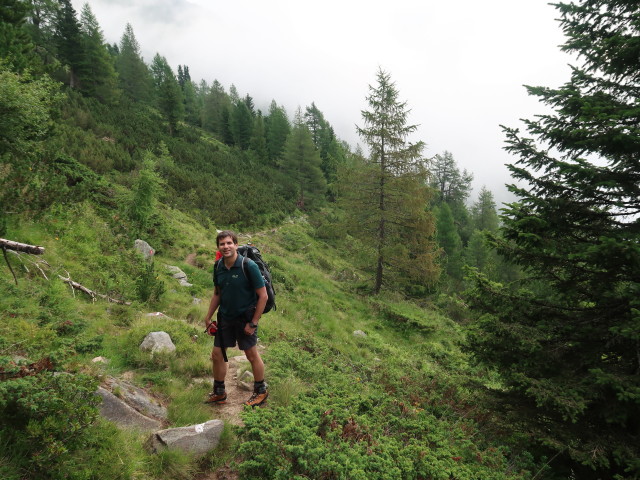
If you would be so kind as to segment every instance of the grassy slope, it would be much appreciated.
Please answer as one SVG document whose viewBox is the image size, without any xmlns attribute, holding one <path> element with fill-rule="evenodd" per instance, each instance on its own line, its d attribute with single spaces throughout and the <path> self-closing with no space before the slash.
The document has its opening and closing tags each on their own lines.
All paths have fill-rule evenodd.
<svg viewBox="0 0 640 480">
<path fill-rule="evenodd" d="M 240 236 L 258 246 L 272 267 L 277 293 L 278 310 L 265 316 L 261 325 L 271 397 L 269 407 L 245 413 L 246 429 L 229 431 L 221 449 L 197 464 L 172 453 L 158 459 L 147 456 L 140 446 L 144 438 L 117 433 L 129 447 L 123 461 L 130 475 L 139 478 L 190 478 L 194 470 L 212 468 L 233 459 L 243 478 L 459 478 L 527 478 L 520 460 L 482 434 L 477 425 L 485 416 L 468 381 L 481 373 L 471 369 L 457 346 L 463 335 L 460 326 L 436 312 L 393 298 L 363 298 L 355 294 L 344 274 L 354 268 L 313 236 L 311 228 L 301 219 L 269 232 Z M 83 293 L 72 291 L 56 277 L 65 275 L 98 292 L 133 300 L 141 263 L 126 242 L 112 233 L 118 229 L 95 213 L 88 203 L 69 208 L 54 207 L 38 221 L 9 226 L 8 239 L 46 246 L 47 280 L 24 258 L 28 272 L 11 258 L 20 280 L 16 287 L 6 267 L 0 277 L 0 356 L 22 355 L 33 361 L 45 353 L 56 352 L 59 369 L 88 373 L 96 377 L 133 372 L 134 380 L 166 398 L 173 426 L 204 422 L 211 417 L 211 409 L 200 402 L 210 387 L 190 382 L 209 373 L 210 339 L 200 333 L 210 293 L 215 231 L 205 231 L 198 223 L 176 210 L 163 209 L 162 215 L 176 236 L 172 246 L 161 249 L 155 259 L 156 279 L 165 285 L 165 294 L 153 305 L 135 302 L 130 308 L 88 299 Z M 139 352 L 137 347 L 146 333 L 157 330 L 168 331 L 177 347 L 177 355 L 151 357 Z M 177 265 L 187 273 L 193 287 L 180 287 L 162 265 Z M 91 358 L 101 355 L 111 360 L 105 367 L 91 363 Z M 171 320 L 145 316 L 152 311 L 163 311 Z M 184 262 L 189 253 L 196 253 L 196 267 Z M 355 329 L 366 332 L 366 337 L 354 336 Z M 193 297 L 205 300 L 194 306 Z"/>
</svg>

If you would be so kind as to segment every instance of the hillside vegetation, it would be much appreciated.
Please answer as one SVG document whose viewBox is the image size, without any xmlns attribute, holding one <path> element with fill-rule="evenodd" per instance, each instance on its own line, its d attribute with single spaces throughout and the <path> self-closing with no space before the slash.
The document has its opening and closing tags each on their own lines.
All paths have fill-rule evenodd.
<svg viewBox="0 0 640 480">
<path fill-rule="evenodd" d="M 131 25 L 126 24 L 119 44 L 107 44 L 88 3 L 78 15 L 68 0 L 5 0 L 0 8 L 0 239 L 45 247 L 42 257 L 4 249 L 0 279 L 0 477 L 4 479 L 202 479 L 225 475 L 271 479 L 595 479 L 636 480 L 640 477 L 640 255 L 637 56 L 639 15 L 635 2 L 588 0 L 556 4 L 567 43 L 561 47 L 582 59 L 565 85 L 557 88 L 527 87 L 551 112 L 524 122 L 526 131 L 505 127 L 506 148 L 514 157 L 510 190 L 517 198 L 498 215 L 492 193 L 483 187 L 472 201 L 472 173 L 459 168 L 448 150 L 426 158 L 423 141 L 409 141 L 419 130 L 409 122 L 410 110 L 388 72 L 379 69 L 367 92 L 362 124 L 355 127 L 368 151 L 343 143 L 315 103 L 289 113 L 273 99 L 263 112 L 251 96 L 217 82 L 193 81 L 185 64 L 173 69 L 160 53 L 145 63 Z M 221 445 L 201 460 L 170 450 L 150 455 L 139 434 L 120 430 L 99 416 L 96 387 L 108 377 L 127 377 L 165 402 L 170 426 L 197 425 L 218 415 L 202 402 L 209 390 L 211 339 L 201 331 L 211 289 L 215 230 L 232 228 L 261 249 L 273 272 L 279 308 L 265 317 L 260 329 L 271 393 L 267 407 L 243 412 L 244 427 L 227 426 Z M 166 331 L 177 346 L 175 355 L 142 353 L 137 347 L 148 332 Z M 149 262 L 133 249 L 136 239 L 146 240 L 155 251 Z M 177 266 L 187 273 L 191 286 L 180 286 L 165 266 Z M 70 281 L 99 294 L 94 301 Z"/>
<path fill-rule="evenodd" d="M 488 382 L 482 371 L 471 368 L 458 346 L 464 335 L 460 327 L 433 308 L 426 309 L 393 297 L 362 298 L 353 289 L 358 272 L 329 246 L 315 239 L 313 228 L 304 218 L 294 219 L 267 233 L 242 232 L 241 240 L 249 240 L 261 248 L 272 269 L 278 291 L 278 310 L 264 317 L 262 336 L 271 395 L 268 407 L 244 412 L 244 428 L 228 428 L 227 440 L 219 451 L 196 463 L 183 458 L 156 458 L 142 450 L 143 438 L 113 429 L 95 417 L 89 393 L 105 375 L 118 376 L 132 371 L 135 382 L 147 387 L 167 401 L 172 427 L 200 423 L 216 416 L 215 409 L 201 403 L 212 386 L 193 382 L 194 378 L 209 376 L 211 339 L 202 333 L 202 322 L 211 285 L 215 233 L 175 210 L 161 207 L 168 229 L 177 233 L 174 244 L 155 255 L 153 275 L 145 276 L 145 262 L 130 246 L 119 244 L 115 235 L 89 202 L 67 207 L 51 206 L 38 221 L 9 226 L 10 237 L 47 248 L 38 269 L 31 263 L 38 258 L 10 258 L 19 281 L 17 286 L 6 270 L 1 279 L 0 337 L 5 376 L 18 355 L 25 358 L 18 365 L 50 359 L 50 370 L 72 372 L 71 378 L 55 376 L 50 371 L 0 383 L 3 394 L 20 392 L 24 401 L 2 403 L 2 414 L 17 423 L 3 434 L 4 454 L 0 466 L 4 479 L 18 479 L 27 474 L 57 478 L 149 478 L 190 478 L 195 471 L 206 471 L 229 461 L 247 478 L 526 478 L 533 465 L 515 446 L 507 447 L 482 428 L 490 414 L 481 404 L 474 382 Z M 178 348 L 175 357 L 141 353 L 137 348 L 148 331 L 167 331 Z M 120 298 L 134 301 L 131 306 L 116 305 L 72 291 L 57 275 L 68 276 L 97 292 L 117 291 Z M 160 297 L 145 304 L 139 300 L 141 280 L 162 285 Z M 177 265 L 186 272 L 193 287 L 180 287 L 163 265 Z M 96 365 L 90 360 L 98 355 L 109 359 L 108 365 Z M 145 316 L 155 310 L 164 312 L 171 320 Z M 184 262 L 189 253 L 196 253 L 195 266 Z M 193 305 L 193 297 L 205 299 L 201 305 Z M 362 330 L 367 336 L 354 336 L 353 331 Z"/>
</svg>

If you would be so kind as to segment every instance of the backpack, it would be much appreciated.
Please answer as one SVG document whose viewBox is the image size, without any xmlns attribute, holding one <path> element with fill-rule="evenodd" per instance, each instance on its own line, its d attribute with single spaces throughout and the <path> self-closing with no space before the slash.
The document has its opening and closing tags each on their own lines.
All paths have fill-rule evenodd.
<svg viewBox="0 0 640 480">
<path fill-rule="evenodd" d="M 264 280 L 267 294 L 267 302 L 264 309 L 263 314 L 277 309 L 275 299 L 275 291 L 273 287 L 271 272 L 267 263 L 263 259 L 258 248 L 250 244 L 238 246 L 237 253 L 243 257 L 242 264 L 242 269 L 246 278 L 248 278 L 245 269 L 245 259 L 248 258 L 256 263 Z M 214 284 L 215 282 L 215 271 L 218 267 L 219 263 L 224 259 L 220 259 L 216 264 L 214 268 Z"/>
</svg>

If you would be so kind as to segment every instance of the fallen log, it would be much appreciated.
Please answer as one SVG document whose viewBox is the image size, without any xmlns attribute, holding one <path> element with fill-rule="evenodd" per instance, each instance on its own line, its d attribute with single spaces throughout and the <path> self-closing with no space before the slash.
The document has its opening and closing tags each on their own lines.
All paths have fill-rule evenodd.
<svg viewBox="0 0 640 480">
<path fill-rule="evenodd" d="M 131 305 L 131 302 L 127 302 L 109 297 L 106 295 L 95 292 L 74 281 L 69 278 L 58 275 L 58 277 L 73 288 L 81 291 L 85 293 L 91 297 L 95 301 L 96 297 L 102 298 L 112 303 L 124 305 Z"/>
<path fill-rule="evenodd" d="M 0 248 L 4 249 L 17 251 L 31 254 L 38 255 L 44 254 L 45 248 L 41 246 L 38 246 L 21 243 L 1 238 L 0 239 Z"/>
</svg>

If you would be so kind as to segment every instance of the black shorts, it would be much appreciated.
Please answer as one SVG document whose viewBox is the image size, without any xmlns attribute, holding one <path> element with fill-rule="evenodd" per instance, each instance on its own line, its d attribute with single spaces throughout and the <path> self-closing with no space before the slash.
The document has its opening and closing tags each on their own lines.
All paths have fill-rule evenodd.
<svg viewBox="0 0 640 480">
<path fill-rule="evenodd" d="M 252 335 L 247 335 L 244 330 L 246 324 L 252 321 L 255 308 L 250 308 L 241 316 L 233 318 L 228 318 L 224 317 L 218 312 L 217 316 L 218 330 L 214 340 L 214 347 L 228 348 L 235 347 L 237 343 L 239 349 L 244 351 L 256 345 L 258 340 L 257 333 L 257 327 Z"/>
</svg>

